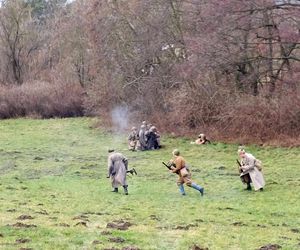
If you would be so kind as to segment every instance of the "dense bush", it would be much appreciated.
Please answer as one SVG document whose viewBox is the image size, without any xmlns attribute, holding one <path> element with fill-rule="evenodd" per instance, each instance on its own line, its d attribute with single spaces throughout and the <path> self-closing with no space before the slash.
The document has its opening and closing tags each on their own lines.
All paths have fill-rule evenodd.
<svg viewBox="0 0 300 250">
<path fill-rule="evenodd" d="M 66 117 L 79 116 L 83 115 L 83 108 L 82 104 L 83 90 L 80 85 L 64 84 L 52 84 L 45 82 L 36 82 L 29 84 L 24 84 L 20 86 L 0 86 L 0 118 L 8 118 L 25 116 L 42 118 L 61 117 Z"/>
<path fill-rule="evenodd" d="M 181 133 L 189 134 L 193 131 L 196 133 L 205 132 L 212 137 L 219 140 L 232 141 L 243 143 L 274 144 L 283 145 L 299 145 L 300 117 L 300 93 L 296 91 L 292 91 L 274 95 L 272 98 L 268 97 L 221 91 L 216 87 L 199 85 L 198 87 L 180 89 L 177 93 L 177 97 L 176 101 L 172 100 L 173 112 L 169 113 L 168 125 L 180 132 L 180 128 L 184 128 Z"/>
</svg>

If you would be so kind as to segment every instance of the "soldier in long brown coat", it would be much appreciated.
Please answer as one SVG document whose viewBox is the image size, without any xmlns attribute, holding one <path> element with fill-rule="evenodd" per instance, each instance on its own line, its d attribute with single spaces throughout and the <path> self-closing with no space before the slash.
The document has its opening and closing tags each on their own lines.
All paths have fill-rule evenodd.
<svg viewBox="0 0 300 250">
<path fill-rule="evenodd" d="M 262 191 L 265 184 L 264 178 L 262 173 L 258 168 L 256 165 L 256 163 L 257 159 L 251 154 L 250 153 L 246 153 L 244 149 L 238 149 L 238 153 L 241 159 L 241 167 L 240 167 L 243 171 L 242 175 L 249 174 L 251 181 L 254 187 L 255 191 L 259 190 Z M 247 185 L 247 189 L 250 190 L 251 190 L 250 181 Z"/>
<path fill-rule="evenodd" d="M 111 150 L 108 150 L 109 154 L 108 159 L 108 174 L 107 178 L 110 178 L 113 189 L 112 193 L 113 192 L 118 192 L 118 187 L 121 186 L 125 189 L 124 190 L 125 195 L 128 195 L 128 185 L 126 180 L 126 176 L 128 167 L 128 161 L 126 157 L 123 154 L 115 152 L 113 149 L 109 149 Z"/>
</svg>

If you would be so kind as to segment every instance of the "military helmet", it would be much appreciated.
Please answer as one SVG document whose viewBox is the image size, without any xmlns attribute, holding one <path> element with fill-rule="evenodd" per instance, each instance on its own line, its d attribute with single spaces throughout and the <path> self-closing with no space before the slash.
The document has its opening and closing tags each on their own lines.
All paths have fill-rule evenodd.
<svg viewBox="0 0 300 250">
<path fill-rule="evenodd" d="M 178 149 L 174 149 L 172 152 L 173 155 L 178 156 L 180 155 L 180 151 Z"/>
</svg>

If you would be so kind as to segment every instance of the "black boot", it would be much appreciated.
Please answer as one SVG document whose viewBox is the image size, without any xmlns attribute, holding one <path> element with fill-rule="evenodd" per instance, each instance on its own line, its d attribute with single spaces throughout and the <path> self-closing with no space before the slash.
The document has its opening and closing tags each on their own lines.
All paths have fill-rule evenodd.
<svg viewBox="0 0 300 250">
<path fill-rule="evenodd" d="M 247 187 L 246 190 L 250 190 L 248 191 L 252 190 L 250 183 L 247 183 Z"/>
<path fill-rule="evenodd" d="M 115 189 L 111 191 L 114 192 L 118 193 L 118 188 L 113 188 Z"/>
<path fill-rule="evenodd" d="M 123 186 L 125 195 L 128 195 L 128 187 L 129 186 L 125 185 Z"/>
</svg>

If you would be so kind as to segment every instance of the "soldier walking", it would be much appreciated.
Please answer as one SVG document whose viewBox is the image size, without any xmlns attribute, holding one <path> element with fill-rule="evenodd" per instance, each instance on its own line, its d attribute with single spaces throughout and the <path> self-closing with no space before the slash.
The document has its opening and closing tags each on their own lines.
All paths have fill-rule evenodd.
<svg viewBox="0 0 300 250">
<path fill-rule="evenodd" d="M 126 180 L 126 176 L 128 167 L 128 161 L 126 157 L 123 154 L 116 152 L 112 149 L 111 149 L 109 150 L 108 151 L 109 155 L 108 156 L 108 174 L 107 178 L 110 178 L 113 189 L 112 193 L 113 192 L 118 192 L 118 187 L 121 186 L 123 187 L 125 195 L 128 195 L 128 185 Z"/>
</svg>

